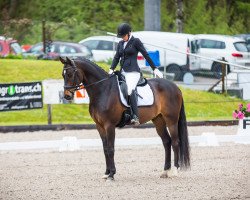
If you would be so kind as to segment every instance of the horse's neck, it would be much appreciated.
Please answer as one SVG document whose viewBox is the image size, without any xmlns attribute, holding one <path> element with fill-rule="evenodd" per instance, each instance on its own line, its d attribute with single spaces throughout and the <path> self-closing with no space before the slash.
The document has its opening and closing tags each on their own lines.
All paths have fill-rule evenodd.
<svg viewBox="0 0 250 200">
<path fill-rule="evenodd" d="M 96 105 L 100 103 L 103 104 L 103 102 L 107 102 L 110 97 L 111 93 L 116 89 L 112 86 L 114 86 L 114 77 L 108 78 L 109 77 L 103 78 L 107 80 L 105 80 L 101 82 L 86 88 L 88 95 L 90 99 L 90 103 Z M 107 78 L 109 79 L 106 79 Z"/>
<path fill-rule="evenodd" d="M 85 71 L 85 76 L 86 80 L 84 81 L 86 86 L 86 89 L 90 98 L 90 99 L 97 98 L 105 91 L 109 84 L 108 84 L 110 80 L 103 80 L 109 77 L 107 76 L 102 72 L 87 70 L 89 71 Z M 99 82 L 100 81 L 102 82 Z"/>
</svg>

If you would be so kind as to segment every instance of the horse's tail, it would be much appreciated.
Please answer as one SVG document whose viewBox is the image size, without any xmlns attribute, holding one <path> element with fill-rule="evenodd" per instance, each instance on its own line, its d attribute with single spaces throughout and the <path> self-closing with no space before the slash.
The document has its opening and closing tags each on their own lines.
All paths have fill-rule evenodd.
<svg viewBox="0 0 250 200">
<path fill-rule="evenodd" d="M 190 167 L 190 152 L 188 136 L 187 124 L 185 111 L 184 106 L 184 102 L 182 98 L 182 104 L 179 117 L 178 126 L 179 143 L 180 149 L 180 165 L 182 168 L 186 168 Z"/>
</svg>

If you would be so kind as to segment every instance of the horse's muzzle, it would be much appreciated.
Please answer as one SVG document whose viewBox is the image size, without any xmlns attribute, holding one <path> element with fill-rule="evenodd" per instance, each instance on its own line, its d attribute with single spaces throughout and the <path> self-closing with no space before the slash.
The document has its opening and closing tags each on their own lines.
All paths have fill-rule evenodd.
<svg viewBox="0 0 250 200">
<path fill-rule="evenodd" d="M 73 92 L 66 90 L 64 92 L 64 98 L 69 101 L 73 100 L 74 94 Z"/>
</svg>

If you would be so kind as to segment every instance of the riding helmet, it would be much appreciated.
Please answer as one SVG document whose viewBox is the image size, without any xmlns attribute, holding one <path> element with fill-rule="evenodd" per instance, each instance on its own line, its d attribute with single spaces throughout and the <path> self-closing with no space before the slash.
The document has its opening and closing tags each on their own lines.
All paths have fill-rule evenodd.
<svg viewBox="0 0 250 200">
<path fill-rule="evenodd" d="M 129 33 L 130 31 L 131 33 L 131 26 L 127 23 L 123 23 L 119 25 L 117 29 L 117 37 L 121 38 L 122 37 Z"/>
</svg>

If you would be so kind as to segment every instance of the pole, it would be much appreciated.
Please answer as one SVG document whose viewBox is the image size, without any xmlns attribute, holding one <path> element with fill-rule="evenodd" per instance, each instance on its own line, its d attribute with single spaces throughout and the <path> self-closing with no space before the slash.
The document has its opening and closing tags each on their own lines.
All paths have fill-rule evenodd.
<svg viewBox="0 0 250 200">
<path fill-rule="evenodd" d="M 49 104 L 47 106 L 47 110 L 48 116 L 47 114 L 48 118 L 48 124 L 51 125 L 52 123 L 52 106 L 53 105 Z"/>
<path fill-rule="evenodd" d="M 43 20 L 42 23 L 42 35 L 43 47 L 43 51 L 45 55 L 46 52 L 46 33 L 45 24 L 45 20 Z"/>
<path fill-rule="evenodd" d="M 167 75 L 166 77 L 166 50 L 164 50 L 164 76 L 163 76 L 166 80 Z"/>
<path fill-rule="evenodd" d="M 224 63 L 222 63 L 222 94 L 225 94 L 225 82 L 226 68 L 226 64 Z M 223 57 L 222 56 L 222 61 L 226 62 L 225 61 L 225 58 Z"/>
<path fill-rule="evenodd" d="M 225 65 L 225 93 L 227 96 L 227 89 L 228 91 L 227 87 L 228 83 L 227 82 L 228 78 L 227 80 L 228 77 L 227 76 L 229 72 L 228 71 L 228 65 Z"/>
</svg>

